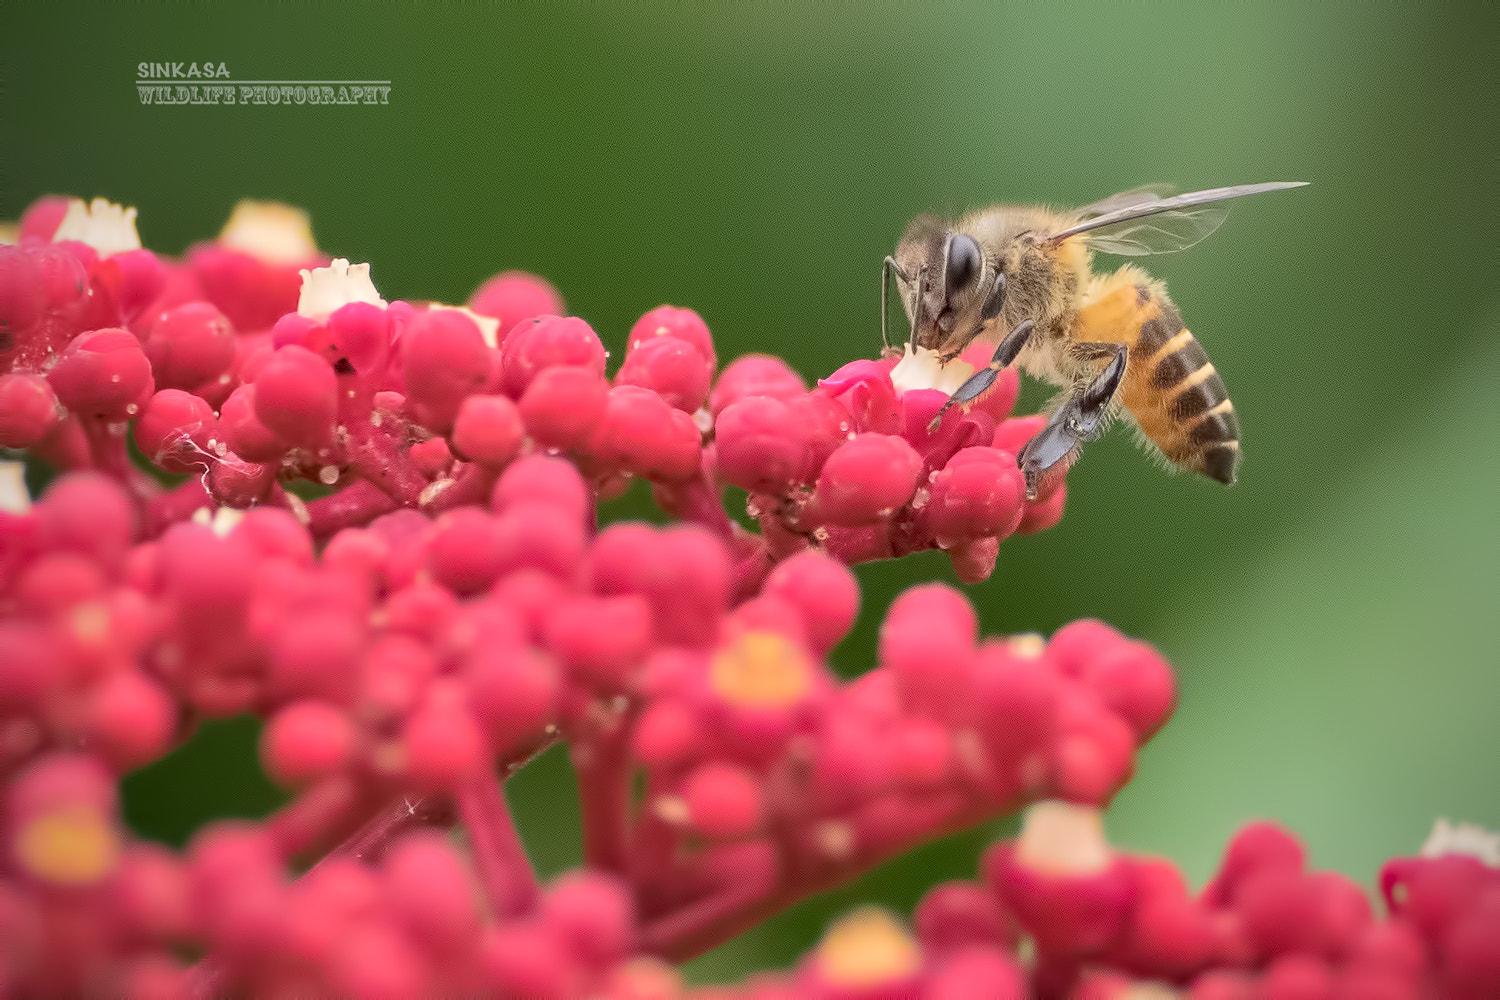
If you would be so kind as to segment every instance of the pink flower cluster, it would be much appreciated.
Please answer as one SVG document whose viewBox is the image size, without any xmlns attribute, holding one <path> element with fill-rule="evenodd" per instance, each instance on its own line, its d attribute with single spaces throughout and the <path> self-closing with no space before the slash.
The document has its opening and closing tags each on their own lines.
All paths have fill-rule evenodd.
<svg viewBox="0 0 1500 1000">
<path fill-rule="evenodd" d="M 223 235 L 175 262 L 139 248 L 131 209 L 43 198 L 22 219 L 19 246 L 0 246 L 0 447 L 27 451 L 61 473 L 34 503 L 0 472 L 0 995 L 677 997 L 686 991 L 671 965 L 927 839 L 1035 803 L 1021 837 L 988 852 L 981 881 L 937 887 L 917 910 L 915 936 L 878 910 L 839 923 L 796 971 L 701 995 L 846 998 L 1120 996 L 1146 979 L 1206 997 L 1483 996 L 1500 981 L 1496 868 L 1457 857 L 1391 862 L 1384 883 L 1391 915 L 1381 922 L 1347 879 L 1306 872 L 1297 842 L 1268 825 L 1243 831 L 1210 888 L 1194 896 L 1168 862 L 1116 853 L 1103 840 L 1097 812 L 1131 776 L 1137 751 L 1173 710 L 1175 679 L 1156 650 L 1091 620 L 1042 636 L 983 638 L 969 601 L 941 584 L 908 589 L 885 614 L 875 667 L 842 683 L 827 662 L 860 611 L 851 563 L 941 548 L 965 581 L 987 577 L 1002 538 L 1058 522 L 1066 487 L 1028 502 L 1014 456 L 1042 421 L 1011 417 L 1016 375 L 928 430 L 947 395 L 909 384 L 894 360 L 852 362 L 811 390 L 776 358 L 744 357 L 719 372 L 711 334 L 696 312 L 663 305 L 635 324 L 613 379 L 602 340 L 540 278 L 507 272 L 480 287 L 466 309 L 383 301 L 364 266 L 322 257 L 298 214 L 280 207 L 239 209 Z M 260 716 L 262 766 L 297 797 L 263 822 L 212 824 L 181 854 L 133 838 L 120 820 L 116 780 L 189 740 L 198 721 L 242 713 Z M 502 783 L 544 747 L 566 742 L 579 781 L 586 866 L 540 887 L 512 825 Z M 677 525 L 598 524 L 597 504 L 642 477 Z M 744 488 L 761 532 L 742 530 L 723 508 L 726 486 Z M 286 487 L 301 479 L 328 489 L 306 502 Z"/>
</svg>

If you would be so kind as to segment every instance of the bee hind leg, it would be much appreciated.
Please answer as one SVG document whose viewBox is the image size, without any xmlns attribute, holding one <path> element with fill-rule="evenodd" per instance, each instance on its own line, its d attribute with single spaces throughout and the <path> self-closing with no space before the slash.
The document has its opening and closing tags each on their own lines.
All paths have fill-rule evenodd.
<svg viewBox="0 0 1500 1000">
<path fill-rule="evenodd" d="M 998 345 L 989 364 L 975 372 L 955 391 L 939 410 L 928 426 L 929 433 L 935 432 L 948 410 L 956 404 L 960 405 L 972 402 L 992 387 L 1000 372 L 1013 362 L 1028 341 L 1034 329 L 1034 321 L 1026 320 L 1016 326 Z"/>
<path fill-rule="evenodd" d="M 1112 354 L 1111 360 L 1095 379 L 1071 393 L 1042 430 L 1029 441 L 1018 456 L 1018 464 L 1024 476 L 1028 501 L 1036 499 L 1041 484 L 1050 470 L 1068 468 L 1079 455 L 1082 444 L 1099 436 L 1107 424 L 1111 404 L 1125 372 L 1127 357 L 1126 345 L 1104 345 Z"/>
</svg>

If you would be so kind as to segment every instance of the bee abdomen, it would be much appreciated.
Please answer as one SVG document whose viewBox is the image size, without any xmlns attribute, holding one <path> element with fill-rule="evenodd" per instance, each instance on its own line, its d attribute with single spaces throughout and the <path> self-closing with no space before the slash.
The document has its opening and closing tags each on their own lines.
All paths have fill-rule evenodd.
<svg viewBox="0 0 1500 1000">
<path fill-rule="evenodd" d="M 1159 296 L 1160 313 L 1143 323 L 1136 346 L 1144 392 L 1137 394 L 1141 409 L 1151 410 L 1155 419 L 1142 420 L 1143 413 L 1136 412 L 1138 422 L 1169 460 L 1227 484 L 1233 484 L 1239 461 L 1239 425 L 1225 385 L 1201 345 L 1185 327 L 1175 306 Z M 1136 413 L 1128 397 L 1125 403 Z"/>
</svg>

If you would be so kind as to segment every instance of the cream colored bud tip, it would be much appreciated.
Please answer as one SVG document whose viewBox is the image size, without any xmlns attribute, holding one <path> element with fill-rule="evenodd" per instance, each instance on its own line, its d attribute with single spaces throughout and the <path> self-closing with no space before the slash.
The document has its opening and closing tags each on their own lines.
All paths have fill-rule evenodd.
<svg viewBox="0 0 1500 1000">
<path fill-rule="evenodd" d="M 890 372 L 891 381 L 899 394 L 914 389 L 937 389 L 949 395 L 953 394 L 976 370 L 973 365 L 956 358 L 943 365 L 938 351 L 922 348 L 914 348 L 909 342 L 904 349 L 903 357 Z"/>
<path fill-rule="evenodd" d="M 1031 805 L 1025 812 L 1015 855 L 1017 862 L 1034 871 L 1059 876 L 1083 876 L 1101 873 L 1110 867 L 1114 856 L 1105 838 L 1101 809 L 1055 800 L 1048 800 Z"/>
<path fill-rule="evenodd" d="M 432 303 L 428 306 L 429 311 L 438 310 L 457 312 L 467 317 L 479 328 L 481 335 L 487 346 L 493 349 L 497 349 L 499 345 L 498 333 L 499 319 L 483 315 L 474 312 L 468 308 L 438 303 Z"/>
<path fill-rule="evenodd" d="M 1477 858 L 1489 867 L 1500 867 L 1500 832 L 1492 832 L 1481 826 L 1469 823 L 1451 823 L 1445 818 L 1439 818 L 1419 852 L 1420 856 L 1430 858 L 1452 855 L 1462 855 Z"/>
<path fill-rule="evenodd" d="M 318 256 L 318 249 L 313 237 L 308 214 L 301 209 L 278 202 L 246 200 L 237 203 L 217 240 L 221 246 L 247 254 L 273 266 L 307 263 Z"/>
<path fill-rule="evenodd" d="M 379 294 L 370 277 L 370 263 L 352 264 L 345 258 L 336 258 L 326 267 L 300 270 L 302 285 L 297 312 L 303 317 L 321 321 L 346 304 L 362 302 L 385 308 L 387 303 Z"/>
<path fill-rule="evenodd" d="M 53 237 L 53 242 L 75 241 L 90 245 L 102 258 L 127 251 L 140 249 L 142 245 L 136 227 L 137 208 L 126 208 L 102 198 L 94 198 L 89 204 L 72 197 L 61 222 Z"/>
<path fill-rule="evenodd" d="M 31 507 L 31 499 L 25 483 L 25 464 L 18 461 L 0 461 L 0 512 L 19 515 L 27 514 Z"/>
</svg>

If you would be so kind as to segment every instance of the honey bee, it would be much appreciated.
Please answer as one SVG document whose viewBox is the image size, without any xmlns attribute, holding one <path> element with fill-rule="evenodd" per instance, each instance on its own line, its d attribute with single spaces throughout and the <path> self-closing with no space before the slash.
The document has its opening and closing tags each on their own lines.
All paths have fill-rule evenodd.
<svg viewBox="0 0 1500 1000">
<path fill-rule="evenodd" d="M 1135 256 L 1184 250 L 1213 233 L 1229 213 L 1226 201 L 1248 195 L 1303 186 L 1306 182 L 1276 182 L 1211 189 L 1173 196 L 1162 185 L 1133 189 L 1070 212 L 1039 207 L 996 205 L 949 222 L 927 214 L 913 220 L 882 269 L 882 337 L 892 354 L 886 334 L 887 279 L 893 273 L 912 330 L 905 354 L 947 364 L 975 340 L 998 344 L 991 361 L 961 384 L 943 408 L 971 403 L 992 386 L 1001 370 L 1013 362 L 1032 375 L 1065 388 L 1048 423 L 1017 456 L 1031 499 L 1050 470 L 1062 470 L 1076 460 L 1083 443 L 1099 437 L 1119 410 L 1127 412 L 1145 441 L 1174 465 L 1232 485 L 1240 462 L 1240 428 L 1224 383 L 1159 282 L 1131 263 L 1105 275 L 1092 271 L 1093 252 Z"/>
</svg>

